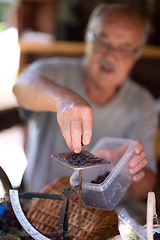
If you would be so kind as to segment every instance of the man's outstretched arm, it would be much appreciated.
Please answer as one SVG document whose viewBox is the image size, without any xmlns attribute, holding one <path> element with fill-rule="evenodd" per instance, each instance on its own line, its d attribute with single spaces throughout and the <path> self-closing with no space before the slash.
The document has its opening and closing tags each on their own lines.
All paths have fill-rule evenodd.
<svg viewBox="0 0 160 240">
<path fill-rule="evenodd" d="M 61 129 L 63 135 L 67 144 L 70 149 L 76 152 L 80 152 L 82 148 L 82 143 L 84 145 L 88 145 L 91 139 L 92 133 L 93 117 L 93 113 L 92 109 L 88 103 L 76 93 L 69 89 L 58 85 L 46 78 L 37 74 L 33 73 L 24 72 L 20 76 L 16 84 L 14 85 L 13 90 L 18 102 L 22 107 L 35 111 L 44 111 L 57 112 L 57 120 Z"/>
</svg>

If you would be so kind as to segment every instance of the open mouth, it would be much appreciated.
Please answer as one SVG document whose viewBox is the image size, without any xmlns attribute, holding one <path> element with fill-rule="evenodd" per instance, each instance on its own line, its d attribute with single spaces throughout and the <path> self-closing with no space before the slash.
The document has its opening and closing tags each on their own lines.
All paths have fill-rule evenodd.
<svg viewBox="0 0 160 240">
<path fill-rule="evenodd" d="M 106 66 L 103 65 L 103 67 L 101 64 L 100 69 L 100 70 L 106 73 L 111 74 L 115 72 L 113 68 Z"/>
</svg>

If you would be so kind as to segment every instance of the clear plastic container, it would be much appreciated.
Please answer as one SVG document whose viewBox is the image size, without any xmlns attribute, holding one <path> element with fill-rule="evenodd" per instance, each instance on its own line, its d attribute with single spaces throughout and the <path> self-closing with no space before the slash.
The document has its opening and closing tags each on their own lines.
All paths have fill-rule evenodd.
<svg viewBox="0 0 160 240">
<path fill-rule="evenodd" d="M 130 160 L 134 155 L 135 143 L 132 139 L 113 138 L 105 137 L 100 139 L 91 151 L 95 156 L 98 151 L 105 151 L 105 157 L 112 163 L 107 165 L 103 166 L 86 169 L 82 170 L 82 200 L 84 205 L 90 207 L 98 208 L 108 210 L 112 210 L 125 193 L 132 182 L 133 176 L 129 172 L 129 166 L 128 164 Z M 73 187 L 79 184 L 79 171 L 75 171 L 70 178 L 70 183 L 72 187 Z M 99 183 L 100 184 L 91 183 L 92 181 L 96 181 L 99 175 L 104 175 L 108 171 L 108 175 L 103 182 Z"/>
</svg>

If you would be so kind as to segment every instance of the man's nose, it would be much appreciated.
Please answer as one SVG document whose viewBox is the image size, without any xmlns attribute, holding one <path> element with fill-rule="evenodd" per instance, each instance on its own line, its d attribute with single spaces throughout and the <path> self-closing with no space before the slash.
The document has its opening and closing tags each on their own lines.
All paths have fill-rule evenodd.
<svg viewBox="0 0 160 240">
<path fill-rule="evenodd" d="M 109 47 L 108 45 L 104 52 L 104 56 L 111 57 L 115 59 L 118 59 L 119 58 L 118 51 L 116 48 L 110 45 Z"/>
</svg>

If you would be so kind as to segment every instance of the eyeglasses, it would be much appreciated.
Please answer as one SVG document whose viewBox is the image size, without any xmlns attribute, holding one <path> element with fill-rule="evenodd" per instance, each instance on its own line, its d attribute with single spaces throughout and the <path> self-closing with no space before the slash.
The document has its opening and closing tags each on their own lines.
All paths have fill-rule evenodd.
<svg viewBox="0 0 160 240">
<path fill-rule="evenodd" d="M 96 36 L 96 35 L 93 31 L 89 30 L 89 34 L 88 35 L 90 39 L 90 40 L 94 41 L 94 45 L 95 49 L 96 50 L 102 53 L 108 54 L 111 50 L 114 51 L 114 52 L 118 58 L 125 59 L 133 58 L 133 57 L 137 58 L 139 57 L 141 48 L 133 49 L 129 48 L 124 46 L 114 47 L 110 44 L 104 43 L 102 39 L 98 36 Z"/>
</svg>

